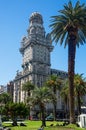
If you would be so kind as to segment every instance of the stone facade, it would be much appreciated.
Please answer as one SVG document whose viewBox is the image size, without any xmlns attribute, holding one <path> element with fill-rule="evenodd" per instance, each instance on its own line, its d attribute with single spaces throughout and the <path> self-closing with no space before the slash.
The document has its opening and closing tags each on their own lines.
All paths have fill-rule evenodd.
<svg viewBox="0 0 86 130">
<path fill-rule="evenodd" d="M 45 30 L 43 26 L 43 19 L 41 15 L 37 12 L 33 12 L 31 16 L 29 22 L 29 26 L 27 30 L 27 36 L 25 36 L 22 38 L 20 51 L 22 55 L 22 68 L 23 68 L 22 72 L 17 72 L 17 74 L 14 80 L 14 102 L 19 102 L 24 101 L 25 97 L 25 95 L 23 91 L 22 90 L 22 84 L 29 80 L 31 82 L 35 85 L 39 87 L 43 86 L 43 84 L 46 80 L 48 76 L 49 76 L 51 72 L 50 65 L 50 53 L 53 49 L 52 43 L 51 39 L 50 34 L 45 34 Z"/>
<path fill-rule="evenodd" d="M 63 78 L 67 77 L 68 76 L 67 72 L 62 71 L 54 69 L 51 69 L 51 65 L 50 54 L 51 53 L 53 49 L 51 37 L 49 33 L 47 34 L 45 33 L 45 29 L 43 25 L 43 20 L 42 15 L 37 12 L 33 12 L 29 20 L 29 26 L 27 30 L 27 36 L 24 36 L 21 41 L 21 45 L 20 52 L 22 55 L 22 70 L 21 72 L 17 72 L 16 76 L 14 80 L 14 94 L 13 101 L 16 102 L 24 102 L 26 97 L 26 93 L 23 91 L 22 90 L 22 84 L 28 81 L 28 80 L 36 86 L 40 87 L 43 86 L 44 82 L 46 81 L 49 76 L 54 74 L 62 77 Z M 57 111 L 62 112 L 64 109 L 64 104 L 58 91 L 57 94 L 58 98 L 57 105 Z M 53 108 L 53 104 L 52 103 L 48 103 L 47 105 L 46 103 L 46 111 L 48 112 L 52 112 Z M 37 108 L 33 108 L 34 111 L 39 111 L 39 109 Z"/>
<path fill-rule="evenodd" d="M 13 98 L 14 88 L 14 83 L 15 82 L 11 81 L 6 85 L 7 89 L 7 93 L 10 94 L 10 95 L 12 99 L 13 102 Z"/>
</svg>

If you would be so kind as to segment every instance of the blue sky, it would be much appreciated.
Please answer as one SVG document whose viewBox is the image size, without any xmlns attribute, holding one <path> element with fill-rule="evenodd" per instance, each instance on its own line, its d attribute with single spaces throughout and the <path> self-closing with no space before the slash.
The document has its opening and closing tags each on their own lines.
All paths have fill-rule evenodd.
<svg viewBox="0 0 86 130">
<path fill-rule="evenodd" d="M 54 15 L 58 15 L 58 11 L 63 8 L 64 3 L 68 3 L 69 0 L 0 0 L 0 85 L 6 85 L 9 81 L 14 79 L 16 74 L 16 71 L 19 70 L 21 71 L 22 70 L 21 66 L 22 62 L 22 56 L 19 51 L 21 39 L 24 35 L 27 35 L 27 29 L 29 25 L 29 19 L 32 12 L 38 11 L 43 17 L 45 30 L 47 34 L 48 33 L 50 32 L 49 24 L 50 26 L 50 17 Z M 67 71 L 68 65 L 68 55 L 67 47 L 65 50 L 63 46 L 57 45 L 53 42 L 53 44 L 55 47 L 52 53 L 51 54 L 51 67 L 57 69 Z M 86 49 L 86 45 L 82 46 L 79 47 L 81 48 L 77 48 L 76 53 L 76 59 L 75 72 L 80 74 L 84 72 L 84 76 L 86 76 L 86 61 L 85 57 Z M 86 0 L 82 0 L 79 2 L 83 3 L 86 3 Z M 75 0 L 70 0 L 74 3 Z"/>
</svg>

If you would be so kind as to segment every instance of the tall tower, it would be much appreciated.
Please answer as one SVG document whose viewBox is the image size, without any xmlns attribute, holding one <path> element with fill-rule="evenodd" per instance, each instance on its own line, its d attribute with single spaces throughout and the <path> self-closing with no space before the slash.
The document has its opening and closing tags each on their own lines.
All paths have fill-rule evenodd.
<svg viewBox="0 0 86 130">
<path fill-rule="evenodd" d="M 50 52 L 51 52 L 53 48 L 51 43 L 51 39 L 49 34 L 45 35 L 45 30 L 43 26 L 43 21 L 42 16 L 37 12 L 33 12 L 31 16 L 29 21 L 30 23 L 29 27 L 27 31 L 28 32 L 28 36 L 27 37 L 23 37 L 21 44 L 20 52 L 21 52 L 23 58 L 22 63 L 23 70 L 23 74 L 26 75 L 28 74 L 29 78 L 27 79 L 29 80 L 33 83 L 38 86 L 42 86 L 47 77 L 50 73 Z"/>
<path fill-rule="evenodd" d="M 29 80 L 30 81 L 35 85 L 39 87 L 43 86 L 43 85 L 47 78 L 50 74 L 50 65 L 51 67 L 50 60 L 50 53 L 53 49 L 52 43 L 51 39 L 50 34 L 45 34 L 45 30 L 43 26 L 43 19 L 40 13 L 36 12 L 33 12 L 29 20 L 29 26 L 27 30 L 27 36 L 25 36 L 22 38 L 20 51 L 22 55 L 22 68 L 23 68 L 22 72 L 18 72 L 16 77 L 14 81 L 15 86 L 14 86 L 16 89 L 16 86 L 22 86 L 22 84 Z M 21 92 L 20 90 L 20 94 L 21 96 Z M 16 98 L 16 95 L 15 96 Z"/>
</svg>

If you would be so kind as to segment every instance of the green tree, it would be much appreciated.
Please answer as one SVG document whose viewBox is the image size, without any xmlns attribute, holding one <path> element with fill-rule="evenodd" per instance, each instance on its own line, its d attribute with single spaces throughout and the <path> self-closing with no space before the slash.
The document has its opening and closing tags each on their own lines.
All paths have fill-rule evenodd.
<svg viewBox="0 0 86 130">
<path fill-rule="evenodd" d="M 0 94 L 0 103 L 4 105 L 5 104 L 12 101 L 12 99 L 10 95 L 11 94 L 9 94 L 5 92 L 5 93 Z"/>
<path fill-rule="evenodd" d="M 6 93 L 5 91 L 4 93 L 0 94 L 0 114 L 2 115 L 5 104 L 7 104 L 7 103 L 12 101 L 12 96 L 11 98 L 10 94 Z"/>
<path fill-rule="evenodd" d="M 47 87 L 36 87 L 33 91 L 31 97 L 28 99 L 30 103 L 31 103 L 33 107 L 36 105 L 38 105 L 41 113 L 42 113 L 42 125 L 45 126 L 46 126 L 45 115 L 45 107 L 46 103 L 50 101 L 51 93 Z"/>
<path fill-rule="evenodd" d="M 68 83 L 68 79 L 65 79 L 62 85 L 63 85 L 61 91 L 61 96 L 64 102 L 65 106 L 65 113 L 66 115 L 65 114 L 66 118 L 70 118 L 68 117 L 69 115 L 69 90 Z"/>
<path fill-rule="evenodd" d="M 25 82 L 22 86 L 22 90 L 24 90 L 26 92 L 29 97 L 32 89 L 33 90 L 35 86 L 29 81 Z"/>
<path fill-rule="evenodd" d="M 50 88 L 52 92 L 53 90 L 52 98 L 51 96 L 54 107 L 54 120 L 56 120 L 56 113 L 57 99 L 57 89 L 58 91 L 61 90 L 61 86 L 62 82 L 61 78 L 55 75 L 51 75 L 49 79 L 48 79 L 46 83 L 47 87 L 49 87 L 49 90 Z M 53 97 L 53 95 L 54 95 L 54 96 Z"/>
<path fill-rule="evenodd" d="M 22 86 L 22 90 L 26 92 L 27 94 L 26 98 L 25 96 L 26 99 L 25 100 L 27 105 L 28 105 L 27 100 L 28 96 L 29 98 L 31 94 L 31 92 L 34 88 L 35 86 L 29 81 L 25 82 Z M 29 119 L 30 117 L 30 106 L 28 106 L 29 112 Z"/>
<path fill-rule="evenodd" d="M 60 13 L 60 15 L 56 16 L 52 16 L 52 21 L 50 22 L 52 22 L 50 26 L 52 30 L 51 33 L 53 40 L 57 43 L 58 43 L 60 42 L 61 46 L 63 42 L 65 48 L 67 44 L 68 46 L 68 71 L 69 87 L 69 100 L 70 104 L 69 102 L 70 108 L 70 123 L 75 123 L 75 117 L 74 108 L 75 110 L 74 101 L 74 81 L 75 65 L 75 60 L 76 46 L 79 47 L 80 43 L 82 46 L 85 42 L 86 38 L 86 8 L 85 4 L 80 5 L 80 3 L 78 0 L 73 8 L 73 6 L 71 1 L 69 1 L 67 5 L 66 3 L 64 6 L 64 9 L 59 11 Z"/>
<path fill-rule="evenodd" d="M 86 93 L 86 80 L 84 77 L 83 79 L 83 74 L 75 74 L 74 79 L 74 91 L 75 95 L 74 93 L 76 100 L 76 105 L 78 110 L 78 114 L 81 114 L 81 106 L 83 103 L 82 102 L 82 98 Z M 65 81 L 64 79 L 63 87 L 61 91 L 61 95 L 64 100 L 64 101 L 66 105 L 67 106 L 68 106 L 69 96 L 69 90 L 68 83 L 69 85 L 68 81 L 69 82 L 67 78 Z"/>
<path fill-rule="evenodd" d="M 24 103 L 13 103 L 9 102 L 11 103 L 7 103 L 4 108 L 3 113 L 4 114 L 10 116 L 13 122 L 13 125 L 17 125 L 17 117 L 20 116 L 20 118 L 25 118 L 28 114 L 29 113 L 28 108 Z"/>
<path fill-rule="evenodd" d="M 78 107 L 77 105 L 78 110 L 78 114 L 81 114 L 81 110 L 82 100 L 81 101 L 83 95 L 84 96 L 86 93 L 86 79 L 82 77 L 84 76 L 81 74 L 76 74 L 74 78 L 74 84 L 75 88 L 74 86 L 75 94 L 76 98 L 77 96 L 77 101 Z"/>
</svg>

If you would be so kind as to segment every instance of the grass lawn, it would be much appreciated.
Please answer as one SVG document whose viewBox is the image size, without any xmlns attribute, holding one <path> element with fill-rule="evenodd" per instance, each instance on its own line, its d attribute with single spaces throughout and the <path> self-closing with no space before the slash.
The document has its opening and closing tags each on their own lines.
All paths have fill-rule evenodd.
<svg viewBox="0 0 86 130">
<path fill-rule="evenodd" d="M 26 126 L 22 126 L 18 125 L 19 126 L 13 126 L 9 123 L 3 123 L 4 126 L 7 126 L 11 128 L 11 130 L 38 130 L 38 127 L 39 129 L 42 123 L 41 121 L 31 121 L 27 120 L 29 121 L 25 121 Z M 61 126 L 57 126 L 56 127 L 57 123 L 61 125 L 62 122 L 58 122 L 54 121 L 53 122 L 49 121 L 46 121 L 46 128 L 45 126 L 44 130 L 86 130 L 86 128 L 80 128 L 73 125 Z M 52 124 L 53 124 L 53 126 L 49 126 Z"/>
</svg>

